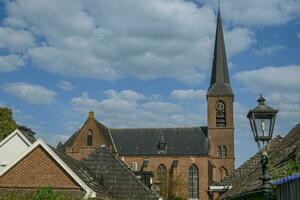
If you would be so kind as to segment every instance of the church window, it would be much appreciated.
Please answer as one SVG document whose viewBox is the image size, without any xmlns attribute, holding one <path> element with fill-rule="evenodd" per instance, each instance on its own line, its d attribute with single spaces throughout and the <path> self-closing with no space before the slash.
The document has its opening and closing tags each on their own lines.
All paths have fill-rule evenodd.
<svg viewBox="0 0 300 200">
<path fill-rule="evenodd" d="M 220 154 L 222 154 L 222 150 L 221 146 L 218 146 L 217 149 L 217 156 L 219 159 L 222 155 Z"/>
<path fill-rule="evenodd" d="M 89 130 L 87 136 L 87 146 L 92 146 L 93 140 L 93 134 L 92 130 Z"/>
<path fill-rule="evenodd" d="M 189 200 L 198 200 L 199 198 L 199 174 L 197 166 L 194 163 L 189 169 Z"/>
<path fill-rule="evenodd" d="M 220 181 L 223 180 L 227 175 L 228 177 L 228 172 L 226 168 L 223 166 L 219 168 L 220 172 Z"/>
<path fill-rule="evenodd" d="M 160 164 L 157 170 L 157 178 L 159 182 L 160 186 L 160 187 L 159 191 L 160 195 L 165 196 L 168 194 L 167 179 L 167 169 L 165 165 L 161 164 Z"/>
<path fill-rule="evenodd" d="M 222 157 L 225 158 L 227 157 L 227 147 L 224 145 L 222 148 Z"/>
<path fill-rule="evenodd" d="M 224 102 L 222 101 L 218 101 L 216 104 L 216 126 L 219 127 L 226 127 L 226 107 Z"/>
</svg>

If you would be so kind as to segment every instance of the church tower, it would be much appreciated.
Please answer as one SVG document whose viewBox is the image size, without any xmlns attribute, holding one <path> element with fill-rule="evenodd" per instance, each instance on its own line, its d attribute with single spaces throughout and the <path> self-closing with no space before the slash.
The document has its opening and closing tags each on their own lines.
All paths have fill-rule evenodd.
<svg viewBox="0 0 300 200">
<path fill-rule="evenodd" d="M 220 10 L 218 12 L 216 34 L 215 39 L 214 54 L 212 67 L 211 80 L 209 88 L 207 92 L 208 118 L 208 128 L 209 150 L 209 155 L 215 166 L 214 181 L 221 181 L 230 171 L 234 169 L 234 136 L 233 113 L 233 109 L 234 95 L 230 83 L 226 54 Z"/>
</svg>

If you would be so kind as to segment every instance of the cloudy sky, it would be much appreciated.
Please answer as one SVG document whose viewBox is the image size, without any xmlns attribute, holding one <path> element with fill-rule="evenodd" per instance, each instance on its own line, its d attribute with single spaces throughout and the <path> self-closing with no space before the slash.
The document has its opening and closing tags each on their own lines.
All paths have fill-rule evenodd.
<svg viewBox="0 0 300 200">
<path fill-rule="evenodd" d="M 60 140 L 64 141 L 76 130 L 80 127 L 86 118 L 88 110 L 94 110 L 97 118 L 109 127 L 162 127 L 206 125 L 206 92 L 209 83 L 215 30 L 217 1 L 207 0 L 116 0 L 0 0 L 0 105 L 13 108 L 14 116 L 18 123 L 28 125 L 50 144 L 56 145 Z M 283 135 L 299 122 L 300 104 L 300 0 L 224 0 L 221 4 L 226 46 L 230 70 L 230 76 L 235 95 L 235 136 L 236 162 L 238 166 L 257 150 L 246 116 L 247 111 L 256 105 L 256 100 L 261 92 L 270 105 L 280 110 L 274 135 Z"/>
</svg>

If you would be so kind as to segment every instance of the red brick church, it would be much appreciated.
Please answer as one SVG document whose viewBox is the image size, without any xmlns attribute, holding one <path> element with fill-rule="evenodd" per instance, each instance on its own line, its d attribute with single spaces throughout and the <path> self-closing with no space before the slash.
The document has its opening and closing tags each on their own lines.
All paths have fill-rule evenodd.
<svg viewBox="0 0 300 200">
<path fill-rule="evenodd" d="M 153 172 L 154 176 L 153 183 L 153 187 L 159 191 L 161 195 L 171 197 L 176 195 L 190 200 L 207 199 L 214 199 L 212 190 L 209 189 L 213 183 L 218 182 L 228 175 L 234 168 L 235 159 L 234 156 L 234 138 L 233 109 L 234 95 L 230 83 L 220 11 L 218 14 L 215 40 L 214 55 L 212 67 L 211 80 L 207 94 L 207 126 L 184 127 L 172 128 L 139 128 L 125 129 L 109 128 L 95 119 L 94 113 L 90 112 L 88 117 L 81 129 L 74 133 L 60 148 L 68 155 L 78 160 L 82 160 L 94 151 L 104 145 L 117 155 L 131 167 L 134 171 L 141 172 Z"/>
</svg>

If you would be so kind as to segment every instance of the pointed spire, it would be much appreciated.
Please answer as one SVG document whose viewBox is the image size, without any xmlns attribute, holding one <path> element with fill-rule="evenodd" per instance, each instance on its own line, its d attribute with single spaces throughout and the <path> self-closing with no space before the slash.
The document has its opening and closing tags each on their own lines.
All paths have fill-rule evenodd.
<svg viewBox="0 0 300 200">
<path fill-rule="evenodd" d="M 233 95 L 233 92 L 230 85 L 229 75 L 228 70 L 226 52 L 224 39 L 223 32 L 221 15 L 220 8 L 218 8 L 218 12 L 217 23 L 215 41 L 214 51 L 214 55 L 212 69 L 211 80 L 209 88 L 207 95 L 217 96 L 226 95 Z M 220 7 L 220 3 L 219 1 L 219 5 Z"/>
</svg>

